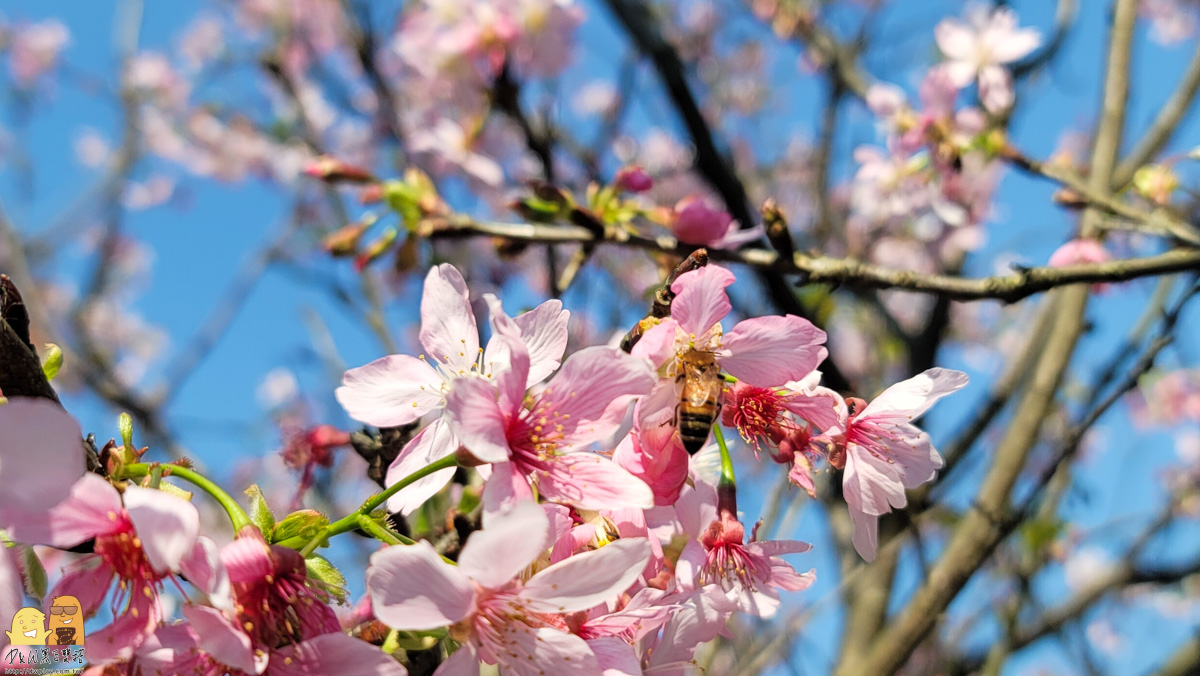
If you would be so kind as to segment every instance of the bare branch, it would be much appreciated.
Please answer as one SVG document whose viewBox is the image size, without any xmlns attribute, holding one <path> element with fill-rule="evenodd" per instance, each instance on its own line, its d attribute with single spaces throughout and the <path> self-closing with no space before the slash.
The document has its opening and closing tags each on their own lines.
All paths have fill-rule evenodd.
<svg viewBox="0 0 1200 676">
<path fill-rule="evenodd" d="M 791 261 L 781 258 L 775 250 L 747 248 L 735 251 L 710 249 L 711 259 L 746 265 L 753 268 L 801 277 L 801 284 L 832 284 L 874 289 L 898 289 L 944 296 L 958 301 L 997 300 L 1011 303 L 1041 292 L 1068 285 L 1127 281 L 1133 279 L 1200 269 L 1200 249 L 1176 249 L 1153 256 L 1058 267 L 1033 267 L 1008 275 L 977 278 L 966 278 L 891 269 L 855 260 L 795 253 Z M 428 221 L 421 226 L 421 234 L 434 239 L 486 236 L 533 243 L 578 244 L 605 243 L 685 256 L 695 249 L 668 236 L 646 237 L 615 230 L 606 231 L 601 241 L 591 230 L 579 226 L 481 221 L 457 216 L 445 221 Z"/>
<path fill-rule="evenodd" d="M 1131 181 L 1136 170 L 1150 161 L 1167 143 L 1177 130 L 1185 114 L 1190 110 L 1200 88 L 1200 43 L 1192 57 L 1178 86 L 1159 111 L 1153 122 L 1128 155 L 1118 166 L 1110 184 L 1113 190 L 1119 190 Z"/>
</svg>

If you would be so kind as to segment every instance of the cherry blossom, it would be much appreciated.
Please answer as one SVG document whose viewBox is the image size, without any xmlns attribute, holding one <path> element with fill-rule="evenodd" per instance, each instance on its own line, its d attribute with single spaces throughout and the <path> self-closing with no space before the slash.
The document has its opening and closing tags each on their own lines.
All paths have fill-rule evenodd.
<svg viewBox="0 0 1200 676">
<path fill-rule="evenodd" d="M 521 573 L 543 553 L 550 543 L 550 524 L 542 508 L 526 500 L 513 505 L 509 511 L 490 518 L 484 529 L 470 536 L 455 567 L 443 561 L 427 542 L 386 548 L 372 556 L 367 575 L 367 586 L 377 617 L 395 630 L 425 630 L 448 626 L 462 646 L 442 668 L 449 673 L 465 673 L 481 660 L 518 674 L 552 673 L 563 669 L 582 674 L 601 674 L 596 657 L 586 641 L 568 631 L 562 614 L 588 610 L 619 595 L 633 583 L 649 558 L 650 546 L 645 539 L 620 539 L 591 552 L 579 554 L 540 570 L 523 582 Z"/>
<path fill-rule="evenodd" d="M 95 538 L 94 552 L 70 567 L 50 595 L 70 595 L 79 598 L 85 617 L 95 613 L 114 580 L 120 592 L 113 598 L 113 623 L 99 631 L 90 633 L 88 659 L 95 662 L 126 658 L 152 633 L 161 617 L 158 596 L 164 580 L 182 572 L 203 581 L 208 590 L 220 589 L 223 570 L 212 567 L 208 553 L 212 545 L 199 535 L 200 521 L 196 508 L 185 500 L 162 491 L 126 485 L 122 494 L 96 474 L 87 474 L 73 484 L 68 498 L 46 512 L 27 512 L 12 521 L 7 531 L 15 541 L 31 544 L 43 544 L 66 549 Z"/>
<path fill-rule="evenodd" d="M 826 436 L 835 446 L 829 457 L 836 467 L 844 466 L 843 490 L 854 526 L 853 543 L 859 554 L 868 561 L 874 560 L 877 547 L 877 522 L 879 516 L 907 505 L 906 489 L 914 488 L 933 479 L 943 462 L 927 434 L 910 423 L 927 411 L 937 400 L 966 386 L 968 378 L 964 372 L 935 368 L 889 387 L 868 405 L 861 400 L 848 400 L 847 404 L 854 407 L 847 422 L 827 431 Z"/>
<path fill-rule="evenodd" d="M 447 263 L 429 270 L 421 303 L 422 326 L 419 339 L 429 356 L 391 355 L 346 372 L 342 386 L 336 390 L 337 399 L 353 418 L 380 427 L 393 427 L 408 424 L 441 407 L 456 381 L 463 377 L 491 378 L 498 363 L 486 353 L 496 349 L 489 342 L 488 351 L 480 348 L 478 330 L 465 281 L 457 269 Z M 539 382 L 557 368 L 566 344 L 566 325 L 569 314 L 558 301 L 547 301 L 531 312 L 512 318 L 527 344 L 530 360 L 527 386 Z"/>
<path fill-rule="evenodd" d="M 654 498 L 646 485 L 606 457 L 584 451 L 589 445 L 611 436 L 618 429 L 633 398 L 648 393 L 657 379 L 647 360 L 607 347 L 589 347 L 572 354 L 545 388 L 524 404 L 530 359 L 524 343 L 515 336 L 515 326 L 493 339 L 507 346 L 512 368 L 499 374 L 493 382 L 467 378 L 447 395 L 446 418 L 453 433 L 474 456 L 493 465 L 484 493 L 485 506 L 491 510 L 532 494 L 526 477 L 535 482 L 539 494 L 546 499 L 588 509 L 612 508 L 617 506 L 650 507 Z"/>
<path fill-rule="evenodd" d="M 492 380 L 497 369 L 508 368 L 508 348 L 493 335 L 486 348 L 479 348 L 479 334 L 466 285 L 460 273 L 452 265 L 444 264 L 429 271 L 421 303 L 422 325 L 420 340 L 433 359 L 396 354 L 346 372 L 343 386 L 336 391 L 337 399 L 353 418 L 382 427 L 405 425 L 445 406 L 450 394 L 464 382 L 476 379 L 484 384 Z M 522 390 L 544 379 L 558 367 L 566 345 L 568 313 L 557 300 L 548 301 L 529 312 L 509 319 L 496 298 L 487 298 L 494 322 L 503 321 L 522 344 L 520 348 L 527 361 L 527 374 L 519 385 Z M 412 438 L 389 468 L 386 482 L 390 484 L 455 451 L 460 443 L 441 417 Z M 455 471 L 451 468 L 427 476 L 396 494 L 388 503 L 391 509 L 408 515 L 446 484 Z"/>
<path fill-rule="evenodd" d="M 773 617 L 780 604 L 779 590 L 800 591 L 809 587 L 815 580 L 815 571 L 799 574 L 779 555 L 808 552 L 812 545 L 797 541 L 758 541 L 754 532 L 749 542 L 745 541 L 744 527 L 728 507 L 719 505 L 717 490 L 710 484 L 695 478 L 693 487 L 686 488 L 675 507 L 681 527 L 691 538 L 684 548 L 677 565 L 676 574 L 682 588 L 688 590 L 711 585 L 718 586 L 738 609 L 764 618 Z"/>
<path fill-rule="evenodd" d="M 1016 15 L 1009 8 L 1002 8 L 991 11 L 981 3 L 969 6 L 966 23 L 948 18 L 939 23 L 935 31 L 938 47 L 947 58 L 950 76 L 958 86 L 963 87 L 978 79 L 981 99 L 988 110 L 996 112 L 1012 107 L 1013 98 L 1011 74 L 1003 66 L 1025 57 L 1039 46 L 1041 39 L 1036 29 L 1018 29 Z"/>
<path fill-rule="evenodd" d="M 808 376 L 828 354 L 823 345 L 826 335 L 807 320 L 793 315 L 759 317 L 741 321 L 726 334 L 720 322 L 732 309 L 725 289 L 736 280 L 733 273 L 721 267 L 710 265 L 680 275 L 670 288 L 677 295 L 672 303 L 671 316 L 648 330 L 634 348 L 634 354 L 646 356 L 657 365 L 665 365 L 685 350 L 692 349 L 712 352 L 722 370 L 747 383 L 767 387 L 776 386 Z"/>
</svg>

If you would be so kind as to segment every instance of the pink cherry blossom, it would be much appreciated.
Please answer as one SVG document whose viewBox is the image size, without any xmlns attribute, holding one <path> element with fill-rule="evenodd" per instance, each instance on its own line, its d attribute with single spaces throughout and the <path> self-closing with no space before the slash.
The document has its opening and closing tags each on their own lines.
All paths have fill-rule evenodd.
<svg viewBox="0 0 1200 676">
<path fill-rule="evenodd" d="M 526 347 L 511 328 L 492 339 L 507 346 L 512 367 L 489 382 L 471 378 L 456 386 L 447 397 L 446 419 L 454 435 L 479 459 L 492 464 L 484 494 L 485 508 L 492 509 L 533 494 L 526 478 L 536 483 L 539 494 L 547 500 L 592 509 L 626 506 L 646 508 L 654 504 L 650 488 L 608 458 L 584 451 L 588 446 L 616 433 L 633 398 L 648 393 L 657 379 L 647 361 L 614 348 L 597 346 L 575 352 L 543 390 L 524 404 L 529 359 Z"/>
<path fill-rule="evenodd" d="M 755 532 L 748 543 L 744 539 L 744 527 L 728 509 L 718 509 L 717 491 L 712 485 L 694 478 L 694 486 L 685 490 L 675 507 L 682 530 L 691 537 L 680 556 L 675 575 L 684 590 L 713 585 L 719 587 L 740 610 L 765 618 L 773 617 L 780 603 L 779 590 L 800 591 L 809 587 L 815 579 L 815 571 L 799 574 L 779 555 L 808 552 L 812 545 L 797 541 L 757 541 Z"/>
<path fill-rule="evenodd" d="M 305 561 L 298 551 L 279 545 L 268 545 L 256 528 L 248 527 L 232 542 L 221 549 L 220 559 L 228 573 L 237 610 L 238 625 L 243 626 L 255 647 L 271 648 L 285 644 L 295 644 L 318 635 L 341 631 L 337 616 L 328 604 L 330 597 L 327 591 L 308 579 Z"/>
<path fill-rule="evenodd" d="M 639 400 L 635 407 L 634 427 L 618 445 L 613 454 L 613 460 L 650 487 L 654 495 L 654 505 L 669 506 L 675 503 L 688 477 L 689 465 L 689 456 L 680 439 L 669 424 L 673 420 L 675 404 L 679 401 L 674 388 L 660 383 L 645 397 Z"/>
<path fill-rule="evenodd" d="M 659 366 L 667 364 L 689 348 L 713 352 L 722 370 L 751 385 L 772 387 L 807 377 L 828 354 L 823 343 L 827 335 L 804 318 L 791 315 L 758 317 L 741 321 L 726 334 L 720 322 L 732 309 L 725 290 L 735 279 L 733 273 L 721 267 L 709 265 L 680 275 L 670 287 L 676 296 L 672 303 L 670 316 L 646 332 L 634 348 L 634 354 L 645 356 Z"/>
<path fill-rule="evenodd" d="M 391 546 L 372 556 L 366 582 L 377 617 L 393 629 L 424 630 L 450 626 L 451 635 L 463 645 L 442 668 L 449 673 L 465 673 L 482 661 L 517 675 L 555 673 L 565 668 L 572 673 L 601 674 L 595 654 L 583 639 L 569 632 L 561 614 L 588 610 L 625 592 L 643 569 L 651 550 L 646 539 L 620 539 L 593 551 L 574 556 L 540 570 L 523 582 L 521 574 L 550 546 L 550 523 L 542 507 L 524 500 L 487 521 L 484 529 L 472 534 L 460 554 L 458 567 L 445 563 L 425 540 L 411 546 Z"/>
<path fill-rule="evenodd" d="M 448 173 L 454 169 L 460 170 L 469 176 L 490 187 L 499 187 L 504 181 L 503 169 L 493 158 L 475 151 L 473 147 L 473 141 L 458 123 L 442 118 L 432 125 L 424 126 L 413 133 L 410 137 L 410 145 L 413 152 L 429 154 L 436 159 L 435 170 L 439 173 Z"/>
<path fill-rule="evenodd" d="M 81 429 L 75 420 L 56 403 L 48 400 L 14 397 L 0 407 L 0 483 L 5 487 L 0 493 L 0 528 L 7 525 L 9 511 L 13 509 L 35 511 L 47 510 L 68 497 L 73 482 L 83 474 L 85 468 Z"/>
<path fill-rule="evenodd" d="M 337 398 L 350 416 L 365 423 L 381 427 L 393 427 L 408 424 L 443 406 L 447 394 L 456 380 L 464 377 L 491 378 L 493 369 L 499 365 L 480 348 L 479 333 L 465 281 L 457 269 L 446 263 L 429 270 L 421 303 L 422 326 L 419 340 L 429 356 L 391 355 L 346 372 L 342 386 L 335 391 Z M 527 386 L 539 382 L 556 369 L 566 346 L 569 312 L 562 309 L 561 301 L 551 300 L 513 319 L 528 347 L 530 362 Z"/>
<path fill-rule="evenodd" d="M 300 642 L 271 650 L 269 658 L 263 653 L 255 654 L 241 630 L 207 607 L 190 606 L 183 609 L 188 622 L 162 626 L 145 641 L 121 673 L 162 676 L 189 674 L 204 676 L 235 675 L 290 676 L 335 673 L 351 676 L 404 676 L 408 673 L 403 666 L 374 646 L 340 632 L 325 633 Z"/>
<path fill-rule="evenodd" d="M 200 515 L 190 502 L 161 491 L 127 485 L 121 494 L 109 482 L 95 474 L 86 474 L 72 485 L 69 497 L 46 512 L 26 512 L 12 522 L 7 532 L 14 541 L 30 544 L 42 544 L 67 549 L 94 538 L 94 553 L 84 557 L 68 569 L 50 596 L 71 595 L 79 598 L 85 617 L 94 614 L 115 580 L 119 591 L 112 600 L 114 620 L 111 625 L 89 635 L 88 659 L 94 663 L 126 658 L 153 631 L 160 618 L 158 596 L 165 580 L 183 571 L 191 580 L 193 571 L 207 581 L 210 589 L 220 586 L 214 578 L 224 574 L 207 566 L 209 546 L 199 537 Z"/>
<path fill-rule="evenodd" d="M 839 421 L 838 408 L 842 405 L 841 397 L 831 390 L 819 386 L 820 372 L 815 371 L 802 381 L 794 381 L 779 388 L 764 388 L 738 382 L 727 390 L 721 416 L 722 424 L 736 429 L 758 455 L 764 443 L 770 448 L 780 449 L 784 446 L 803 446 L 814 429 L 824 430 L 835 425 Z M 793 438 L 799 435 L 804 437 L 804 442 L 798 442 Z M 782 462 L 790 462 L 792 457 L 783 457 Z"/>
<path fill-rule="evenodd" d="M 695 590 L 678 602 L 680 607 L 664 625 L 660 631 L 647 634 L 635 646 L 645 673 L 681 676 L 694 672 L 693 654 L 698 646 L 715 638 L 724 628 L 731 614 L 737 610 L 737 605 L 727 597 L 723 590 L 715 584 Z"/>
<path fill-rule="evenodd" d="M 70 40 L 70 34 L 66 26 L 56 19 L 51 19 L 41 22 L 13 27 L 10 35 L 9 54 L 11 74 L 20 87 L 28 87 L 34 84 L 40 76 L 50 71 L 56 66 L 60 52 L 66 47 Z"/>
<path fill-rule="evenodd" d="M 1054 267 L 1061 267 L 1086 263 L 1102 263 L 1112 260 L 1112 256 L 1103 246 L 1100 242 L 1092 239 L 1075 239 L 1064 244 L 1053 252 L 1048 261 L 1048 265 Z"/>
<path fill-rule="evenodd" d="M 968 378 L 964 372 L 935 368 L 889 387 L 868 405 L 862 408 L 860 400 L 853 402 L 859 405 L 843 428 L 835 427 L 826 433 L 837 447 L 830 460 L 839 467 L 843 460 L 836 456 L 844 450 L 843 491 L 854 526 L 853 544 L 864 560 L 873 561 L 877 547 L 877 517 L 907 505 L 905 491 L 932 480 L 943 461 L 926 434 L 911 423 L 927 411 L 937 400 L 966 386 Z"/>
<path fill-rule="evenodd" d="M 944 19 L 935 29 L 936 40 L 939 48 L 947 58 L 951 77 L 962 88 L 978 78 L 980 89 L 980 96 L 988 110 L 997 112 L 1012 106 L 1012 78 L 1004 65 L 1017 61 L 1029 54 L 1039 46 L 1041 39 L 1036 29 L 1018 29 L 1016 16 L 1009 8 L 1001 8 L 990 12 L 986 6 L 979 4 L 968 7 L 967 23 L 954 19 Z"/>
</svg>

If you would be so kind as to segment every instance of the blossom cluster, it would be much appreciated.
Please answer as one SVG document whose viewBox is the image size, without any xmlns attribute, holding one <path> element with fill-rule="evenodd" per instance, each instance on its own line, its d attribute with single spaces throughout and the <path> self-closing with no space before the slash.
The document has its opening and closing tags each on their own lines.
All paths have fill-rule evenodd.
<svg viewBox="0 0 1200 676">
<path fill-rule="evenodd" d="M 474 673 L 481 661 L 515 674 L 537 674 L 568 667 L 573 673 L 673 673 L 689 666 L 697 646 L 716 637 L 735 612 L 770 618 L 782 603 L 780 592 L 809 588 L 816 571 L 799 572 L 782 557 L 810 550 L 804 541 L 760 539 L 738 510 L 733 460 L 721 426 L 737 430 L 746 448 L 768 453 L 796 484 L 813 494 L 819 458 L 842 473 L 843 490 L 855 529 L 854 544 L 867 560 L 876 554 L 878 516 L 905 504 L 905 491 L 933 478 L 941 462 L 928 437 L 910 423 L 941 397 L 966 385 L 965 374 L 936 368 L 888 389 L 869 405 L 819 386 L 826 334 L 803 318 L 789 315 L 747 318 L 725 329 L 733 272 L 711 264 L 677 275 L 669 316 L 643 321 L 630 352 L 606 345 L 582 348 L 565 357 L 570 314 L 556 299 L 511 317 L 496 296 L 485 295 L 490 337 L 482 342 L 466 281 L 455 267 L 444 263 L 428 272 L 421 304 L 421 356 L 393 355 L 347 371 L 336 396 L 353 418 L 382 429 L 424 423 L 388 468 L 385 492 L 342 522 L 302 509 L 276 522 L 253 487 L 251 514 L 185 465 L 144 463 L 127 430 L 98 453 L 99 470 L 85 472 L 78 425 L 53 402 L 15 398 L 0 407 L 0 481 L 18 487 L 0 497 L 0 526 L 25 555 L 19 565 L 26 578 L 39 561 L 30 544 L 88 552 L 65 566 L 49 596 L 75 596 L 88 619 L 106 609 L 113 619 L 89 637 L 87 658 L 102 673 L 325 673 L 335 665 L 354 665 L 355 673 L 404 674 L 385 641 L 382 649 L 346 632 L 333 606 L 345 597 L 345 577 L 314 551 L 338 533 L 359 527 L 383 542 L 365 570 L 366 595 L 354 626 L 376 621 L 400 635 L 444 642 L 448 655 L 438 673 Z M 374 508 L 387 499 L 387 512 L 408 516 L 444 490 L 459 468 L 474 468 L 466 489 L 479 493 L 475 527 L 451 559 L 439 545 L 398 535 Z M 681 435 L 681 405 L 695 386 L 690 363 L 709 363 L 713 400 L 692 413 L 717 440 L 692 456 Z M 200 513 L 177 481 L 188 481 L 215 496 L 228 511 L 237 535 L 222 545 L 202 532 Z M 320 426 L 289 441 L 286 462 L 309 469 L 349 440 L 334 428 Z M 0 556 L 0 610 L 19 608 L 24 591 L 14 557 Z M 181 620 L 167 610 L 166 587 L 185 593 Z M 714 478 L 702 459 L 720 453 L 723 472 Z"/>
</svg>

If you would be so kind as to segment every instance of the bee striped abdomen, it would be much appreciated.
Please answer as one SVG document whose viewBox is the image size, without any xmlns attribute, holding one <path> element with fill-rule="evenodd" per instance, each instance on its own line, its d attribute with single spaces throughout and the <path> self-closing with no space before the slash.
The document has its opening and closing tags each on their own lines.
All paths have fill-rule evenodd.
<svg viewBox="0 0 1200 676">
<path fill-rule="evenodd" d="M 677 379 L 683 381 L 680 399 L 676 409 L 675 424 L 684 447 L 689 454 L 695 454 L 703 447 L 719 411 L 723 384 L 720 378 L 720 370 L 711 352 L 690 350 L 679 357 L 679 374 Z"/>
</svg>

